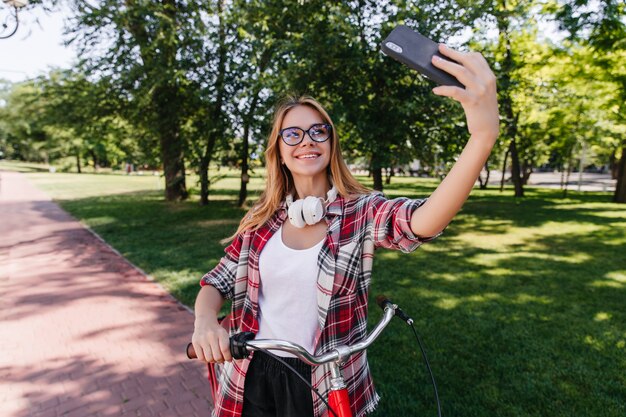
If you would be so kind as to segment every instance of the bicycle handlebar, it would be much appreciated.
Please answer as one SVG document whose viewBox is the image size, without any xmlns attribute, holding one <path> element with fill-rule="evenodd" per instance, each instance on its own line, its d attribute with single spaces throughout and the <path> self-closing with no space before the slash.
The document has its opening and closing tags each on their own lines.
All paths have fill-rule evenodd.
<svg viewBox="0 0 626 417">
<path fill-rule="evenodd" d="M 389 302 L 381 306 L 384 310 L 383 317 L 364 340 L 351 346 L 345 345 L 338 346 L 332 351 L 318 356 L 312 355 L 305 349 L 301 346 L 285 340 L 265 339 L 253 340 L 254 334 L 249 332 L 245 333 L 238 333 L 230 338 L 230 347 L 233 358 L 240 359 L 247 357 L 249 352 L 261 349 L 270 350 L 277 350 L 293 354 L 308 365 L 315 366 L 333 362 L 342 362 L 354 354 L 366 349 L 377 339 L 396 313 L 398 306 Z M 195 350 L 191 342 L 187 346 L 187 355 L 189 359 L 193 359 L 197 358 Z"/>
</svg>

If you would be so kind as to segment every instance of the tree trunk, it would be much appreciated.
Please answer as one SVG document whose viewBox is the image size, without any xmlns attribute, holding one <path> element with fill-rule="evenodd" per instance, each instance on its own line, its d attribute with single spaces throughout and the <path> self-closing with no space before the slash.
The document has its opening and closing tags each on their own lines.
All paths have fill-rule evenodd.
<svg viewBox="0 0 626 417">
<path fill-rule="evenodd" d="M 253 94 L 253 100 L 245 117 L 244 124 L 244 130 L 242 152 L 241 179 L 239 197 L 237 206 L 242 207 L 247 199 L 247 185 L 249 181 L 249 176 L 248 172 L 249 166 L 249 143 L 250 129 L 254 115 L 258 104 L 259 98 L 260 88 L 257 88 Z M 262 73 L 267 65 L 271 55 L 271 51 L 266 50 L 261 59 L 261 65 L 259 71 Z"/>
<path fill-rule="evenodd" d="M 91 151 L 90 149 L 90 154 L 91 154 L 94 167 L 94 172 L 97 172 L 98 165 L 98 161 L 96 152 L 92 149 Z"/>
<path fill-rule="evenodd" d="M 533 173 L 533 169 L 531 165 L 527 163 L 524 163 L 524 166 L 522 172 L 522 185 L 528 185 L 528 180 L 530 179 L 530 175 Z"/>
<path fill-rule="evenodd" d="M 209 176 L 209 172 L 210 158 L 206 158 L 206 153 L 200 158 L 200 170 L 199 174 L 200 178 L 200 188 L 201 186 L 200 195 L 200 204 L 204 206 L 208 204 L 208 199 L 210 184 Z"/>
<path fill-rule="evenodd" d="M 210 182 L 209 177 L 209 169 L 214 147 L 217 140 L 217 135 L 220 133 L 213 129 L 208 136 L 205 151 L 200 160 L 200 182 L 201 186 L 200 195 L 200 205 L 204 206 L 208 205 L 209 199 Z"/>
<path fill-rule="evenodd" d="M 615 192 L 613 198 L 613 202 L 618 203 L 626 203 L 626 140 L 622 145 L 622 152 L 621 157 L 619 161 L 618 168 L 617 182 Z"/>
<path fill-rule="evenodd" d="M 514 114 L 511 94 L 512 86 L 511 75 L 515 68 L 515 64 L 511 44 L 511 34 L 509 30 L 509 18 L 507 14 L 499 14 L 497 17 L 497 22 L 500 38 L 500 43 L 505 49 L 504 59 L 501 66 L 501 71 L 499 89 L 501 92 L 501 107 L 503 115 L 505 119 L 505 132 L 510 141 L 509 149 L 511 158 L 511 174 L 514 185 L 516 197 L 523 197 L 524 193 L 521 176 L 520 164 L 516 142 L 517 132 L 517 125 L 519 114 Z M 506 11 L 506 2 L 502 0 L 502 8 Z"/>
<path fill-rule="evenodd" d="M 374 183 L 373 186 L 374 189 L 379 191 L 383 191 L 383 182 L 382 167 L 377 167 L 372 169 L 372 174 Z"/>
<path fill-rule="evenodd" d="M 386 179 L 385 180 L 385 184 L 388 185 L 389 185 L 391 181 L 391 177 L 394 176 L 394 172 L 393 167 L 389 167 L 387 171 Z"/>
<path fill-rule="evenodd" d="M 153 129 L 155 136 L 159 139 L 161 159 L 165 178 L 165 198 L 170 201 L 187 199 L 188 195 L 185 180 L 184 149 L 180 132 L 183 103 L 185 99 L 181 94 L 175 76 L 177 57 L 177 48 L 175 44 L 159 42 L 159 48 L 154 48 L 154 41 L 149 34 L 144 17 L 134 9 L 140 8 L 135 0 L 126 0 L 126 6 L 135 12 L 128 14 L 127 28 L 134 37 L 139 47 L 139 53 L 146 71 L 159 70 L 160 79 L 148 78 L 152 93 L 148 118 L 152 120 L 149 128 Z M 177 2 L 173 0 L 162 0 L 163 12 L 166 17 L 160 20 L 163 36 L 176 33 L 177 9 Z"/>
<path fill-rule="evenodd" d="M 565 178 L 563 192 L 563 198 L 566 198 L 567 196 L 568 187 L 571 171 L 573 152 L 574 148 L 572 146 L 569 152 L 567 164 L 567 168 Z"/>
<path fill-rule="evenodd" d="M 78 149 L 77 149 L 75 154 L 76 158 L 77 173 L 81 174 L 82 173 L 81 168 L 80 153 Z"/>
<path fill-rule="evenodd" d="M 241 177 L 239 197 L 237 205 L 242 208 L 246 200 L 247 196 L 247 185 L 249 181 L 248 169 L 249 147 L 249 136 L 250 120 L 248 119 L 245 123 L 244 130 L 242 152 Z"/>
<path fill-rule="evenodd" d="M 377 159 L 375 155 L 371 158 L 371 171 L 373 179 L 373 188 L 379 191 L 383 191 L 383 181 L 382 168 L 381 164 Z"/>
<path fill-rule="evenodd" d="M 510 148 L 507 148 L 505 154 L 502 168 L 502 172 L 500 184 L 500 192 L 502 192 L 504 187 L 505 179 L 507 164 L 508 157 L 510 152 Z"/>
<path fill-rule="evenodd" d="M 169 127 L 170 131 L 162 130 L 160 134 L 161 160 L 162 158 L 165 181 L 165 198 L 169 201 L 184 200 L 189 196 L 186 187 L 183 145 L 176 125 L 172 123 Z"/>
<path fill-rule="evenodd" d="M 610 156 L 609 161 L 609 171 L 611 175 L 611 179 L 617 179 L 618 177 L 619 164 L 616 157 L 617 151 L 619 147 L 619 146 L 615 148 Z"/>
<path fill-rule="evenodd" d="M 486 177 L 484 181 L 483 180 L 480 174 L 479 174 L 478 178 L 479 184 L 480 189 L 487 189 L 490 177 L 490 173 L 489 164 L 487 161 L 484 166 L 484 168 L 486 172 Z"/>
<path fill-rule="evenodd" d="M 217 2 L 218 8 L 218 19 L 219 47 L 218 52 L 219 56 L 218 67 L 216 76 L 215 89 L 217 96 L 212 110 L 210 113 L 210 120 L 212 124 L 205 149 L 205 153 L 201 159 L 200 175 L 201 181 L 201 187 L 200 204 L 204 206 L 208 205 L 209 193 L 209 175 L 208 171 L 214 147 L 218 136 L 223 133 L 223 125 L 222 121 L 223 113 L 222 105 L 223 101 L 226 53 L 226 42 L 225 25 L 223 17 L 224 4 L 225 0 L 220 0 Z"/>
</svg>

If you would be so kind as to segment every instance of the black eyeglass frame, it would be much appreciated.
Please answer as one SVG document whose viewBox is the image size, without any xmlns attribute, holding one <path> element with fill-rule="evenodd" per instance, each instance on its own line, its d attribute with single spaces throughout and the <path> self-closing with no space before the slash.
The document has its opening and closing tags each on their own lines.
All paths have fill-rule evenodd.
<svg viewBox="0 0 626 417">
<path fill-rule="evenodd" d="M 312 125 L 306 130 L 296 126 L 290 127 L 285 128 L 280 130 L 279 133 L 281 139 L 286 145 L 291 146 L 296 146 L 300 144 L 304 139 L 307 133 L 311 139 L 315 142 L 320 143 L 326 142 L 332 135 L 332 125 L 327 123 L 317 123 Z M 283 136 L 283 132 L 290 129 L 297 129 L 303 133 L 300 140 L 296 143 L 288 143 Z M 325 139 L 321 140 L 317 140 L 312 137 L 309 131 L 314 128 L 320 126 L 324 126 L 328 131 L 328 135 Z"/>
</svg>

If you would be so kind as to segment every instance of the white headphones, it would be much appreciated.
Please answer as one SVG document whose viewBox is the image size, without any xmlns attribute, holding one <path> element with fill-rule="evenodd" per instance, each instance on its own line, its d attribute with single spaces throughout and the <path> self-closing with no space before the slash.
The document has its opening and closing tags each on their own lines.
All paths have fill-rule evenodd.
<svg viewBox="0 0 626 417">
<path fill-rule="evenodd" d="M 302 228 L 306 225 L 314 225 L 323 219 L 326 213 L 326 205 L 335 201 L 337 197 L 337 191 L 334 186 L 327 192 L 327 199 L 325 200 L 319 197 L 309 196 L 304 199 L 300 199 L 293 202 L 293 195 L 287 195 L 286 202 L 288 209 L 288 216 L 291 224 L 298 228 Z"/>
</svg>

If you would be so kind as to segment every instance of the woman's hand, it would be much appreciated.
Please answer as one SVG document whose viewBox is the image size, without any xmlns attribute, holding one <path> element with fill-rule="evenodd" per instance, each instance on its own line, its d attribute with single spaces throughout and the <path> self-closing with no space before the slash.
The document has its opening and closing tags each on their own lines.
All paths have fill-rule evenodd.
<svg viewBox="0 0 626 417">
<path fill-rule="evenodd" d="M 221 363 L 232 360 L 230 349 L 229 335 L 223 327 L 218 323 L 216 319 L 208 317 L 196 317 L 194 332 L 192 338 L 192 343 L 198 359 L 211 363 Z"/>
<path fill-rule="evenodd" d="M 496 87 L 496 79 L 488 64 L 482 55 L 476 52 L 467 53 L 456 51 L 440 43 L 439 52 L 459 63 L 454 63 L 436 56 L 432 60 L 433 65 L 453 75 L 464 85 L 465 89 L 453 86 L 438 86 L 432 90 L 437 95 L 449 97 L 461 103 L 466 115 L 468 130 L 472 136 L 485 136 L 495 141 L 499 132 L 499 118 Z"/>
</svg>

